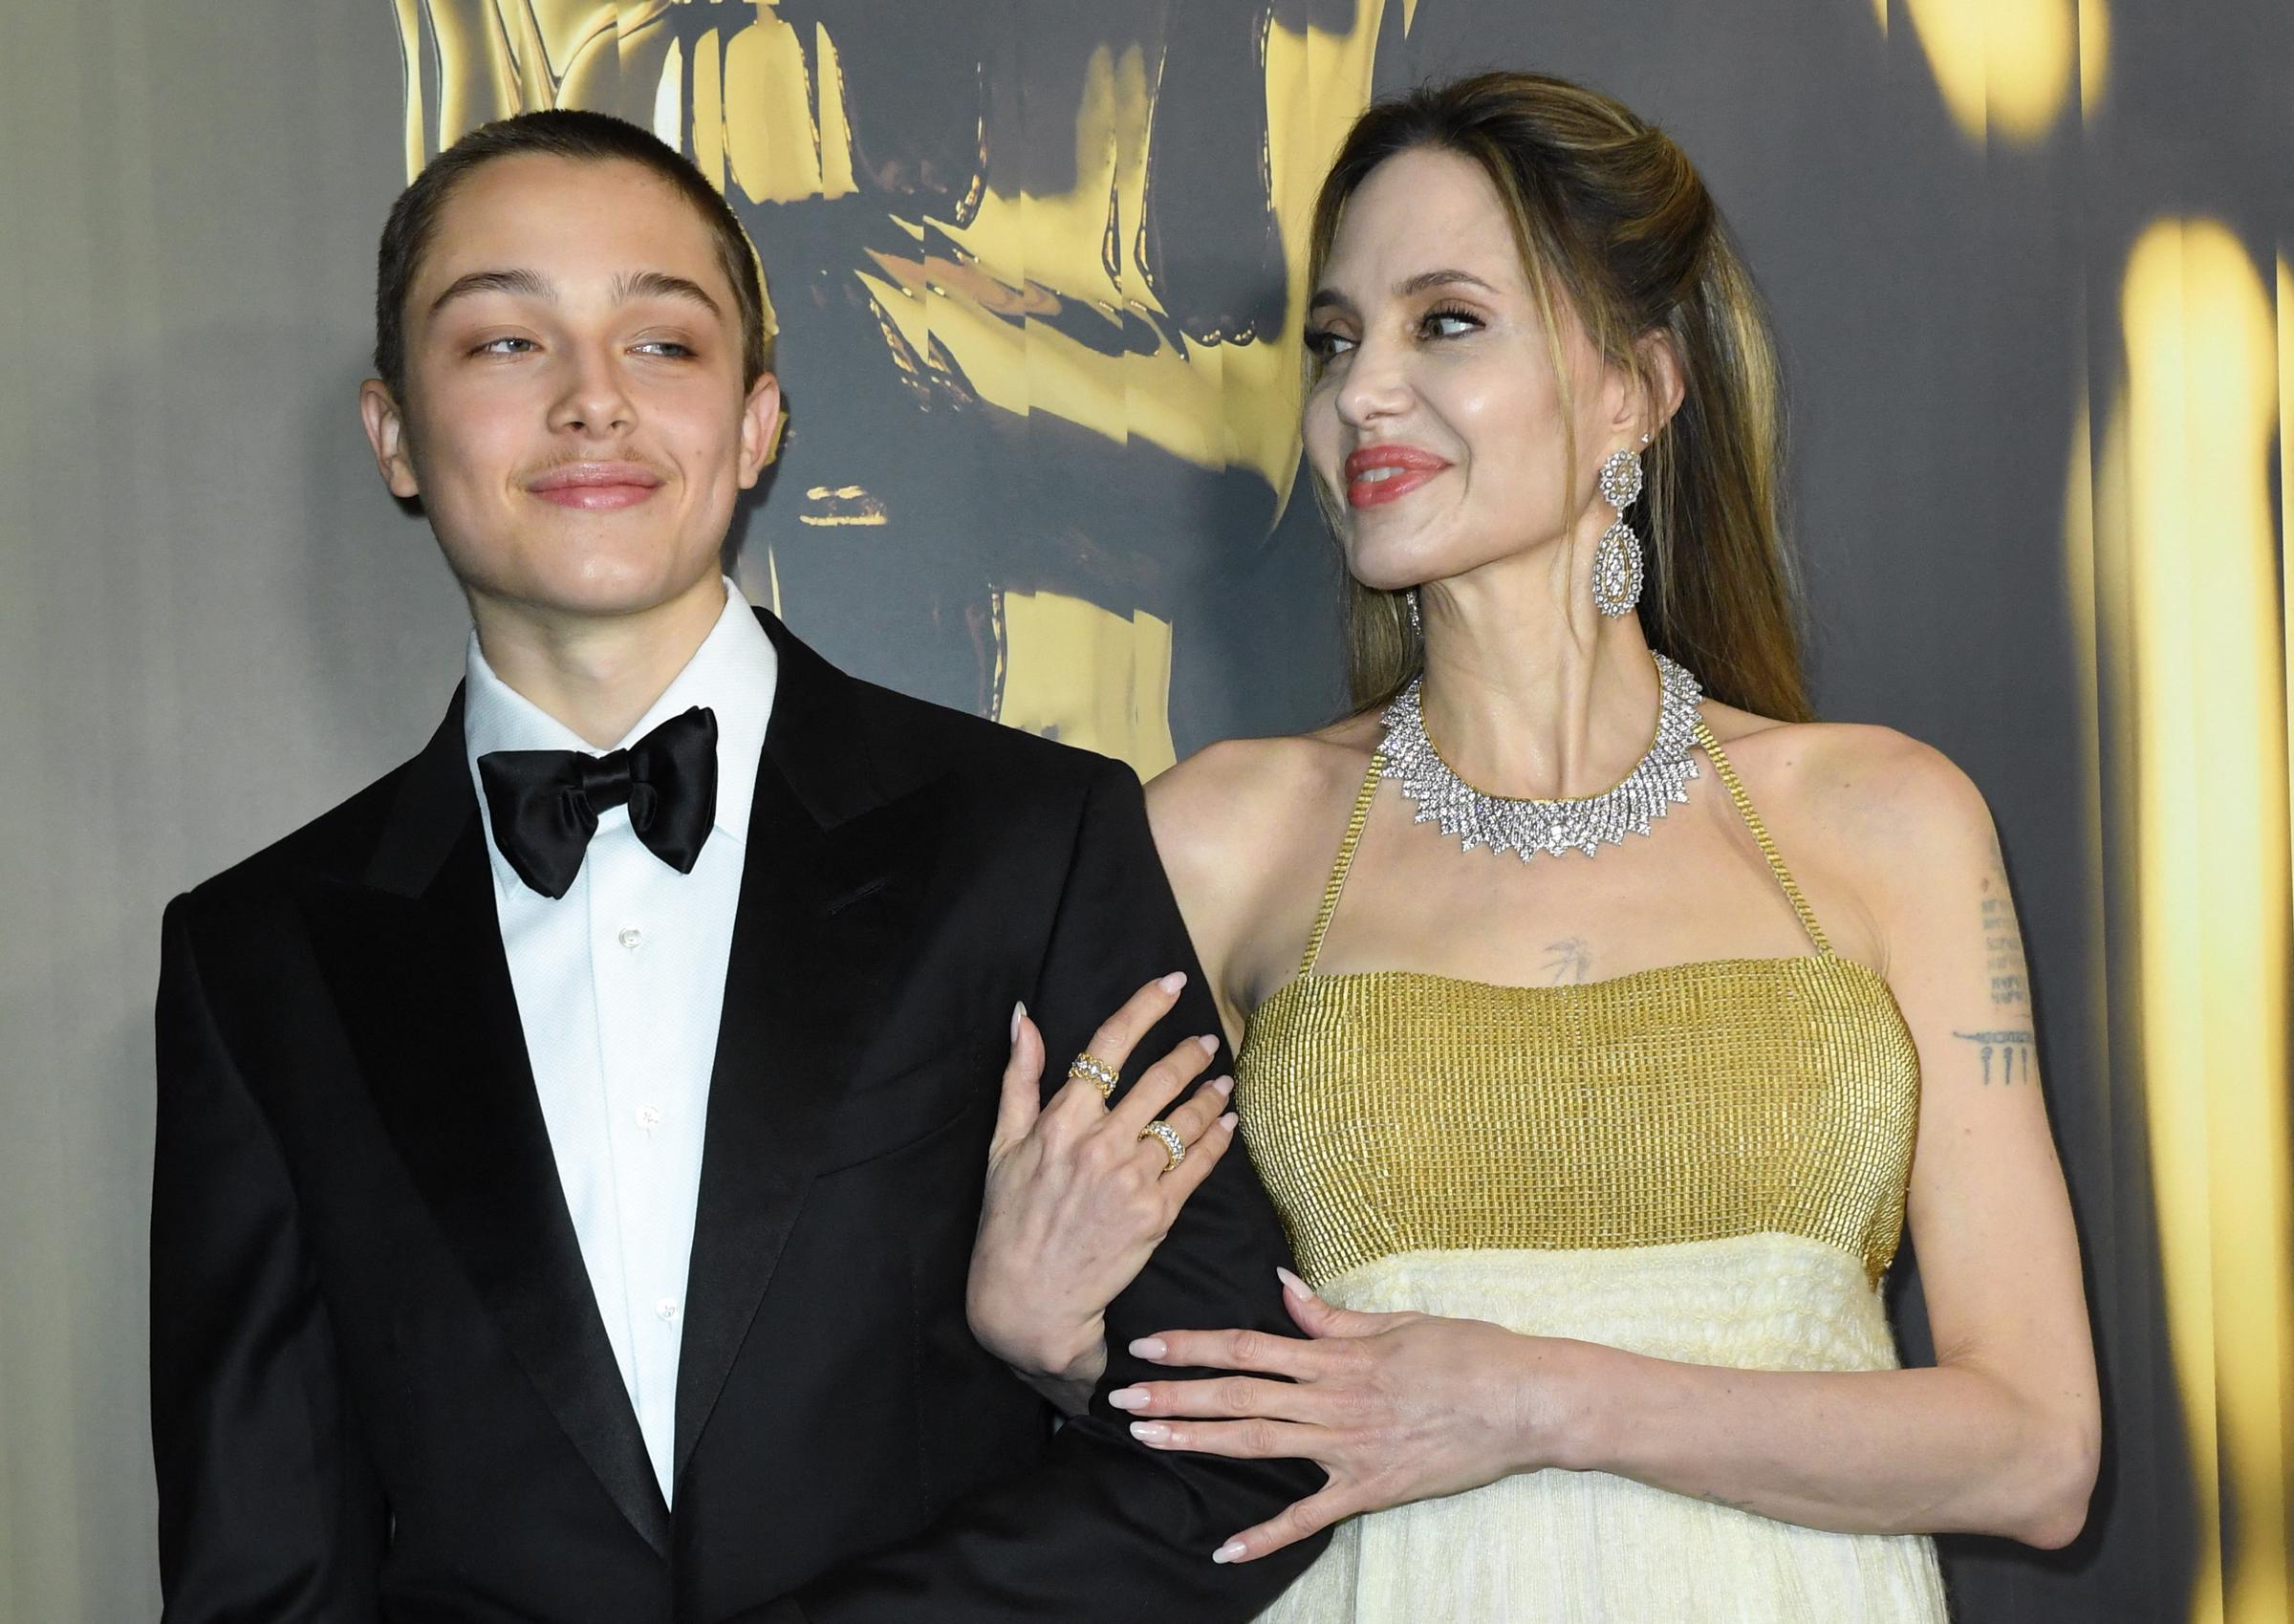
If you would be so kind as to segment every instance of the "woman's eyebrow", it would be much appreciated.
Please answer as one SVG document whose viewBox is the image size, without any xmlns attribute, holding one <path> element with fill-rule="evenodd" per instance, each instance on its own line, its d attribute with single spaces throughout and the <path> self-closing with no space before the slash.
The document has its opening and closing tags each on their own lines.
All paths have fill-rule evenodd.
<svg viewBox="0 0 2294 1624">
<path fill-rule="evenodd" d="M 1494 293 L 1498 291 L 1483 279 L 1468 271 L 1460 269 L 1444 268 L 1418 272 L 1397 284 L 1395 291 L 1397 296 L 1409 296 L 1437 287 L 1464 284 Z"/>
<path fill-rule="evenodd" d="M 1453 268 L 1439 268 L 1415 273 L 1395 285 L 1395 296 L 1406 298 L 1437 287 L 1465 285 L 1495 294 L 1499 291 L 1483 279 L 1469 271 Z M 1316 291 L 1309 302 L 1309 309 L 1329 308 L 1345 314 L 1358 314 L 1351 300 L 1336 289 L 1326 287 Z"/>
</svg>

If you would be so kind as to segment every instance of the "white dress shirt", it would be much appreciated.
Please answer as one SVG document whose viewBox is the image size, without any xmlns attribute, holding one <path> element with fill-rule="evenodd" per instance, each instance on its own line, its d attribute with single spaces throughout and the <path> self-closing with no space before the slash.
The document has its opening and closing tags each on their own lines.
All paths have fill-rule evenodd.
<svg viewBox="0 0 2294 1624">
<path fill-rule="evenodd" d="M 710 1083 L 758 764 L 776 687 L 777 653 L 737 588 L 727 579 L 725 613 L 685 667 L 618 745 L 625 748 L 660 724 L 697 704 L 712 708 L 718 726 L 715 823 L 691 874 L 681 875 L 638 841 L 624 807 L 604 812 L 572 888 L 554 901 L 528 889 L 495 847 L 476 762 L 491 750 L 569 749 L 604 754 L 501 682 L 471 637 L 466 657 L 465 751 L 487 830 L 500 927 L 542 1114 L 595 1301 L 665 1499 L 671 1497 L 677 1379 Z"/>
</svg>

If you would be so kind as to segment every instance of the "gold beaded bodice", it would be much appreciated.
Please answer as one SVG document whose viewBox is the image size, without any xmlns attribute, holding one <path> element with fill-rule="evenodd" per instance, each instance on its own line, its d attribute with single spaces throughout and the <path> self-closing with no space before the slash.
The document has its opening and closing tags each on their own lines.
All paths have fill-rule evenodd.
<svg viewBox="0 0 2294 1624">
<path fill-rule="evenodd" d="M 1377 1258 L 1417 1250 L 1630 1247 L 1781 1232 L 1836 1245 L 1859 1260 L 1875 1284 L 1897 1248 L 1916 1123 L 1920 1072 L 1914 1043 L 1886 983 L 1872 970 L 1834 953 L 1719 745 L 1700 722 L 1698 736 L 1816 948 L 1811 957 L 1721 959 L 1658 968 L 1577 986 L 1501 986 L 1401 970 L 1322 976 L 1313 969 L 1385 764 L 1374 755 L 1296 977 L 1256 1007 L 1237 1056 L 1235 1100 L 1247 1148 L 1283 1218 L 1305 1277 L 1320 1286 Z"/>
</svg>

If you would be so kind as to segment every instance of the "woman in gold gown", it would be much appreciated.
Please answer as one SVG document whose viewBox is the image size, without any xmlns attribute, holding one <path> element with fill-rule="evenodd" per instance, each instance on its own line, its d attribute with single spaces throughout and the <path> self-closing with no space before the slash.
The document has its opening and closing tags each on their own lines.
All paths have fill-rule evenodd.
<svg viewBox="0 0 2294 1624">
<path fill-rule="evenodd" d="M 1106 1396 L 1152 1448 L 1313 1458 L 1330 1473 L 1322 1492 L 1205 1557 L 1241 1562 L 1334 1524 L 1332 1545 L 1267 1618 L 1305 1621 L 1935 1620 L 1946 1613 L 1929 1533 L 1972 1529 L 2056 1547 L 2082 1527 L 2099 1446 L 2096 1387 L 2071 1219 L 2036 1078 L 2020 934 L 1989 816 L 1973 785 L 1938 753 L 1887 729 L 1812 722 L 1801 685 L 1781 531 L 1777 377 L 1768 329 L 1703 184 L 1677 145 L 1610 98 L 1553 78 L 1498 73 L 1376 105 L 1352 130 L 1321 195 L 1313 232 L 1307 458 L 1349 570 L 1353 716 L 1314 735 L 1215 746 L 1151 787 L 1157 840 L 1238 1052 L 1229 1116 L 1222 1080 L 1169 1114 L 1178 1143 L 1084 1166 L 1032 1111 L 1042 1046 L 1020 1020 L 972 1294 L 981 1339 L 1050 1389 L 1084 1394 L 1106 1361 L 1086 1330 L 1160 1232 L 1140 1188 L 1167 1186 L 1167 1211 L 1239 1130 L 1288 1228 L 1305 1281 L 1285 1280 L 1300 1340 L 1179 1327 L 1131 1350 L 1146 1360 L 1241 1373 L 1222 1379 L 1136 1383 Z M 1938 1358 L 1900 1370 L 1877 1291 L 1909 1210 Z M 1115 1065 L 1170 998 L 1149 987 L 1093 1043 Z"/>
</svg>

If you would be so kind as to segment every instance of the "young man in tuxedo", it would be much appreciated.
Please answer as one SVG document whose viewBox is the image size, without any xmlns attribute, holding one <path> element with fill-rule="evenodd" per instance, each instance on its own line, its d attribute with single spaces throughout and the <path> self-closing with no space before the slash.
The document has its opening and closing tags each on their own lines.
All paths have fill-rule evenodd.
<svg viewBox="0 0 2294 1624">
<path fill-rule="evenodd" d="M 1140 984 L 1193 962 L 1127 769 L 845 677 L 729 590 L 717 565 L 736 496 L 768 462 L 779 416 L 753 260 L 725 204 L 676 153 L 617 119 L 548 112 L 487 127 L 431 164 L 395 207 L 379 255 L 378 370 L 361 408 L 386 483 L 422 505 L 473 613 L 465 682 L 423 751 L 337 809 L 173 902 L 164 922 L 153 1255 L 153 1399 L 162 1573 L 169 1624 L 390 1620 L 649 1624 L 1246 1619 L 1311 1553 L 1221 1567 L 1213 1548 L 1317 1485 L 1312 1465 L 1153 1454 L 1133 1443 L 1103 1394 L 1142 1374 L 1124 1343 L 1173 1326 L 1289 1327 L 1274 1282 L 1282 1237 L 1244 1157 L 1222 1159 L 1106 1322 L 1109 1363 L 1087 1414 L 1065 1426 L 968 1332 L 964 1288 L 1012 1005 L 1023 998 L 1055 1055 L 1072 1052 Z M 1141 1056 L 1220 1026 L 1196 976 Z"/>
</svg>

